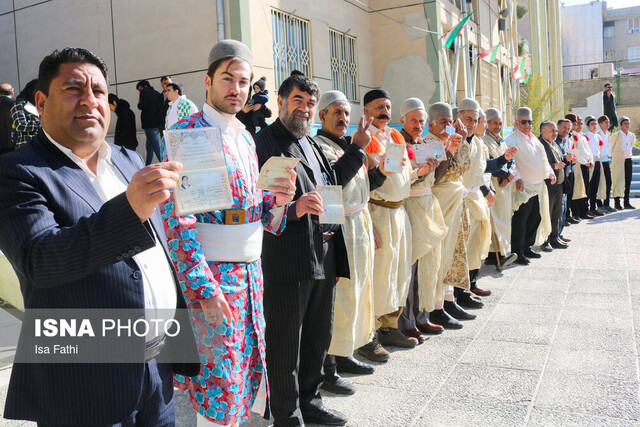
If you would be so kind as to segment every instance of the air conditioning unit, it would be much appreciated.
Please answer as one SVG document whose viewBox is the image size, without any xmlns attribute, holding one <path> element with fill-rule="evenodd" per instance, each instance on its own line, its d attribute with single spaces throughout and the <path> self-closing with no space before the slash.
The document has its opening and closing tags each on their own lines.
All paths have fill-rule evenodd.
<svg viewBox="0 0 640 427">
<path fill-rule="evenodd" d="M 598 64 L 598 77 L 601 78 L 612 78 L 614 75 L 614 64 L 612 63 L 601 63 L 603 64 Z"/>
</svg>

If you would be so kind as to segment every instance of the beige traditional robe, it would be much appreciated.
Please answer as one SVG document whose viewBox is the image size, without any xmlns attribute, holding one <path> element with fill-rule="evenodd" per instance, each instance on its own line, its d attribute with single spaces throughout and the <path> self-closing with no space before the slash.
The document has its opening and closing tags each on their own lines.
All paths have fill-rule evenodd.
<svg viewBox="0 0 640 427">
<path fill-rule="evenodd" d="M 609 148 L 611 155 L 612 192 L 611 197 L 624 197 L 625 187 L 625 174 L 624 167 L 625 157 L 623 149 L 622 132 L 619 131 L 609 136 Z M 632 143 L 636 141 L 636 136 L 630 132 Z"/>
<path fill-rule="evenodd" d="M 550 217 L 548 192 L 544 179 L 548 178 L 549 174 L 553 172 L 548 162 L 544 148 L 538 139 L 533 135 L 530 143 L 521 132 L 516 130 L 509 135 L 504 142 L 508 145 L 508 140 L 513 140 L 518 150 L 515 158 L 516 168 L 524 183 L 524 191 L 520 192 L 516 191 L 513 194 L 513 207 L 514 211 L 518 209 L 520 205 L 527 202 L 531 197 L 538 196 L 541 221 L 537 231 L 535 245 L 540 245 L 545 242 L 552 230 Z"/>
<path fill-rule="evenodd" d="M 492 243 L 489 249 L 493 252 L 498 252 L 504 255 L 510 251 L 511 233 L 511 220 L 513 212 L 512 205 L 515 188 L 515 184 L 513 181 L 508 183 L 505 187 L 500 187 L 498 177 L 492 177 L 493 188 L 496 195 L 496 199 L 493 205 L 490 209 L 492 224 L 495 235 L 492 239 Z M 503 140 L 501 144 L 487 132 L 483 139 L 487 148 L 491 158 L 495 158 L 499 157 L 505 153 L 507 147 Z"/>
<path fill-rule="evenodd" d="M 345 185 L 342 190 L 345 213 L 344 230 L 351 278 L 339 278 L 336 287 L 334 311 L 333 331 L 329 354 L 351 358 L 355 349 L 364 345 L 370 341 L 375 329 L 375 317 L 373 311 L 373 269 L 374 243 L 371 217 L 368 209 L 369 191 L 369 182 L 366 167 L 362 167 L 354 178 Z M 345 153 L 341 146 L 327 137 L 318 135 L 314 138 L 320 145 L 329 161 L 336 161 Z"/>
<path fill-rule="evenodd" d="M 369 203 L 369 208 L 374 228 L 381 242 L 382 248 L 375 250 L 373 275 L 374 315 L 379 316 L 395 312 L 406 303 L 411 275 L 411 226 L 404 205 L 394 209 Z M 388 176 L 383 186 L 370 192 L 370 199 L 386 202 L 401 202 L 407 199 L 410 195 L 411 184 L 413 171 L 408 156 L 405 150 L 405 163 L 401 172 Z M 386 148 L 388 142 L 382 138 L 378 138 L 383 151 L 379 153 L 367 152 L 368 167 L 374 167 L 379 165 L 380 159 Z M 391 141 L 391 131 L 387 129 L 389 141 Z"/>
<path fill-rule="evenodd" d="M 410 197 L 405 201 L 404 205 L 411 224 L 412 234 L 412 264 L 418 262 L 417 267 L 419 310 L 429 312 L 434 311 L 437 298 L 438 270 L 441 262 L 442 244 L 448 230 L 445 223 L 438 201 L 433 195 L 431 188 L 435 179 L 434 170 L 422 179 L 416 180 L 411 186 Z M 412 167 L 416 170 L 421 166 L 411 159 Z M 428 135 L 424 142 L 434 140 Z"/>
<path fill-rule="evenodd" d="M 488 205 L 479 187 L 484 185 L 484 172 L 486 168 L 486 161 L 489 155 L 488 150 L 483 141 L 478 137 L 474 135 L 469 144 L 470 148 L 470 165 L 463 175 L 463 182 L 468 191 L 467 195 L 464 200 L 469 213 L 470 225 L 470 230 L 469 239 L 467 245 L 467 255 L 469 270 L 479 269 L 482 263 L 482 259 L 486 258 L 491 241 L 491 228 L 490 213 Z"/>
<path fill-rule="evenodd" d="M 586 165 L 593 162 L 593 157 L 590 146 L 583 134 L 572 133 L 570 137 L 572 152 L 576 157 L 577 161 L 573 167 L 574 173 L 573 200 L 583 199 L 587 197 L 587 190 L 584 185 L 581 167 L 578 165 Z M 590 175 L 593 173 L 590 169 Z"/>
<path fill-rule="evenodd" d="M 464 198 L 467 192 L 462 179 L 464 173 L 470 165 L 470 146 L 464 141 L 455 155 L 451 157 L 448 169 L 444 177 L 432 186 L 432 192 L 439 202 L 446 225 L 449 229 L 443 242 L 442 251 L 442 258 L 438 274 L 437 293 L 436 297 L 438 301 L 444 299 L 444 286 L 449 285 L 466 289 L 470 288 L 466 247 L 469 233 L 469 224 L 467 212 L 464 205 Z"/>
</svg>

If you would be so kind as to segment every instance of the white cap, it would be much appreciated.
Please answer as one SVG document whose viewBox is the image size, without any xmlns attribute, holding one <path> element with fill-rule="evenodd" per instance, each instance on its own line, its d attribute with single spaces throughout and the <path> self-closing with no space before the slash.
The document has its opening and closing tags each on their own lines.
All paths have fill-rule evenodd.
<svg viewBox="0 0 640 427">
<path fill-rule="evenodd" d="M 349 102 L 345 95 L 340 91 L 335 90 L 331 90 L 326 92 L 322 94 L 318 103 L 317 111 L 321 111 L 323 110 L 335 102 L 340 101 L 347 103 Z"/>
<path fill-rule="evenodd" d="M 417 98 L 413 97 L 407 99 L 402 103 L 401 110 L 401 116 L 403 117 L 410 112 L 416 110 L 422 110 L 426 112 L 423 102 Z"/>
</svg>

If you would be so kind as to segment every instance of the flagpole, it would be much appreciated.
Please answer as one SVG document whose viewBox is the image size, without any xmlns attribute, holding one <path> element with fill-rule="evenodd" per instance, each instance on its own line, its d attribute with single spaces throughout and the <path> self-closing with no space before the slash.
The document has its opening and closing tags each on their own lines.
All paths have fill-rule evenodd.
<svg viewBox="0 0 640 427">
<path fill-rule="evenodd" d="M 453 92 L 452 96 L 453 96 L 451 105 L 454 109 L 457 105 L 457 86 L 458 82 L 459 62 L 459 56 L 460 52 L 458 38 L 456 38 L 454 42 L 454 58 L 453 65 L 454 69 L 453 82 Z"/>
<path fill-rule="evenodd" d="M 444 71 L 447 77 L 449 88 L 450 99 L 455 98 L 454 93 L 453 84 L 452 80 L 450 67 L 448 57 L 448 49 L 444 48 L 445 50 L 442 55 L 444 59 L 445 66 Z"/>
<path fill-rule="evenodd" d="M 468 29 L 468 25 L 464 25 L 464 39 L 466 47 L 464 56 L 465 62 L 465 69 L 467 84 L 465 90 L 465 97 L 475 97 L 475 94 L 471 94 L 470 92 L 472 89 L 470 62 L 469 36 Z M 464 16 L 467 16 L 467 4 L 466 0 L 462 0 L 462 11 Z"/>
</svg>

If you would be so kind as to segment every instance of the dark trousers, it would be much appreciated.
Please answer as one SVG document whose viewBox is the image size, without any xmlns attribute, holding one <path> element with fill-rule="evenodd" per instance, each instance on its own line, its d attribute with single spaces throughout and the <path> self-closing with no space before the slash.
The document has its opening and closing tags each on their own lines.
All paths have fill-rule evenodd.
<svg viewBox="0 0 640 427">
<path fill-rule="evenodd" d="M 598 207 L 596 203 L 598 188 L 600 183 L 601 167 L 601 161 L 594 161 L 593 172 L 591 179 L 589 182 L 588 194 L 589 204 L 589 209 L 593 211 Z"/>
<path fill-rule="evenodd" d="M 413 265 L 410 285 L 408 295 L 405 306 L 399 319 L 398 320 L 398 329 L 414 329 L 417 324 L 426 324 L 428 321 L 428 312 L 420 311 L 419 306 L 418 273 L 417 269 L 419 261 L 416 261 Z"/>
<path fill-rule="evenodd" d="M 610 203 L 610 198 L 612 183 L 610 164 L 610 161 L 605 161 L 607 162 L 602 162 L 602 166 L 604 174 L 606 185 L 606 198 L 604 201 L 604 205 L 609 207 Z"/>
<path fill-rule="evenodd" d="M 536 195 L 520 206 L 518 210 L 513 214 L 512 221 L 511 252 L 523 256 L 524 251 L 534 245 L 537 229 L 541 220 L 539 209 L 539 203 L 538 196 Z"/>
<path fill-rule="evenodd" d="M 565 182 L 567 182 L 566 189 L 566 210 L 565 208 L 566 218 L 573 215 L 572 204 L 573 193 L 574 181 L 574 172 L 572 171 L 569 175 L 565 176 Z"/>
<path fill-rule="evenodd" d="M 173 378 L 170 364 L 162 363 L 158 364 L 154 358 L 145 363 L 145 370 L 140 398 L 133 412 L 127 419 L 115 424 L 108 425 L 110 427 L 158 426 L 175 426 L 175 410 L 174 401 Z M 44 422 L 37 422 L 38 427 L 53 427 L 57 425 Z M 85 426 L 92 426 L 89 422 Z"/>
<path fill-rule="evenodd" d="M 630 194 L 630 189 L 632 178 L 632 170 L 633 168 L 632 163 L 632 159 L 625 159 L 624 165 L 625 171 L 625 185 L 624 202 L 625 204 L 629 204 Z"/>
<path fill-rule="evenodd" d="M 582 217 L 587 213 L 588 209 L 588 199 L 586 196 L 585 198 L 573 199 L 571 203 L 571 210 L 574 217 Z M 585 165 L 578 165 L 581 169 L 582 175 L 582 179 L 586 194 L 589 195 L 589 168 Z"/>
<path fill-rule="evenodd" d="M 557 240 L 559 236 L 559 229 L 560 219 L 562 212 L 563 186 L 562 184 L 552 184 L 547 183 L 547 188 L 549 196 L 549 204 L 550 216 L 552 228 L 551 234 L 549 236 L 549 241 Z"/>
<path fill-rule="evenodd" d="M 323 259 L 325 279 L 296 282 L 275 282 L 265 279 L 263 300 L 266 325 L 266 359 L 270 390 L 270 405 L 271 413 L 278 426 L 298 426 L 304 424 L 303 415 L 313 413 L 314 409 L 323 406 L 319 391 L 323 378 L 323 363 L 329 347 L 331 339 L 336 281 L 334 244 L 332 239 L 323 244 L 324 255 Z"/>
</svg>

